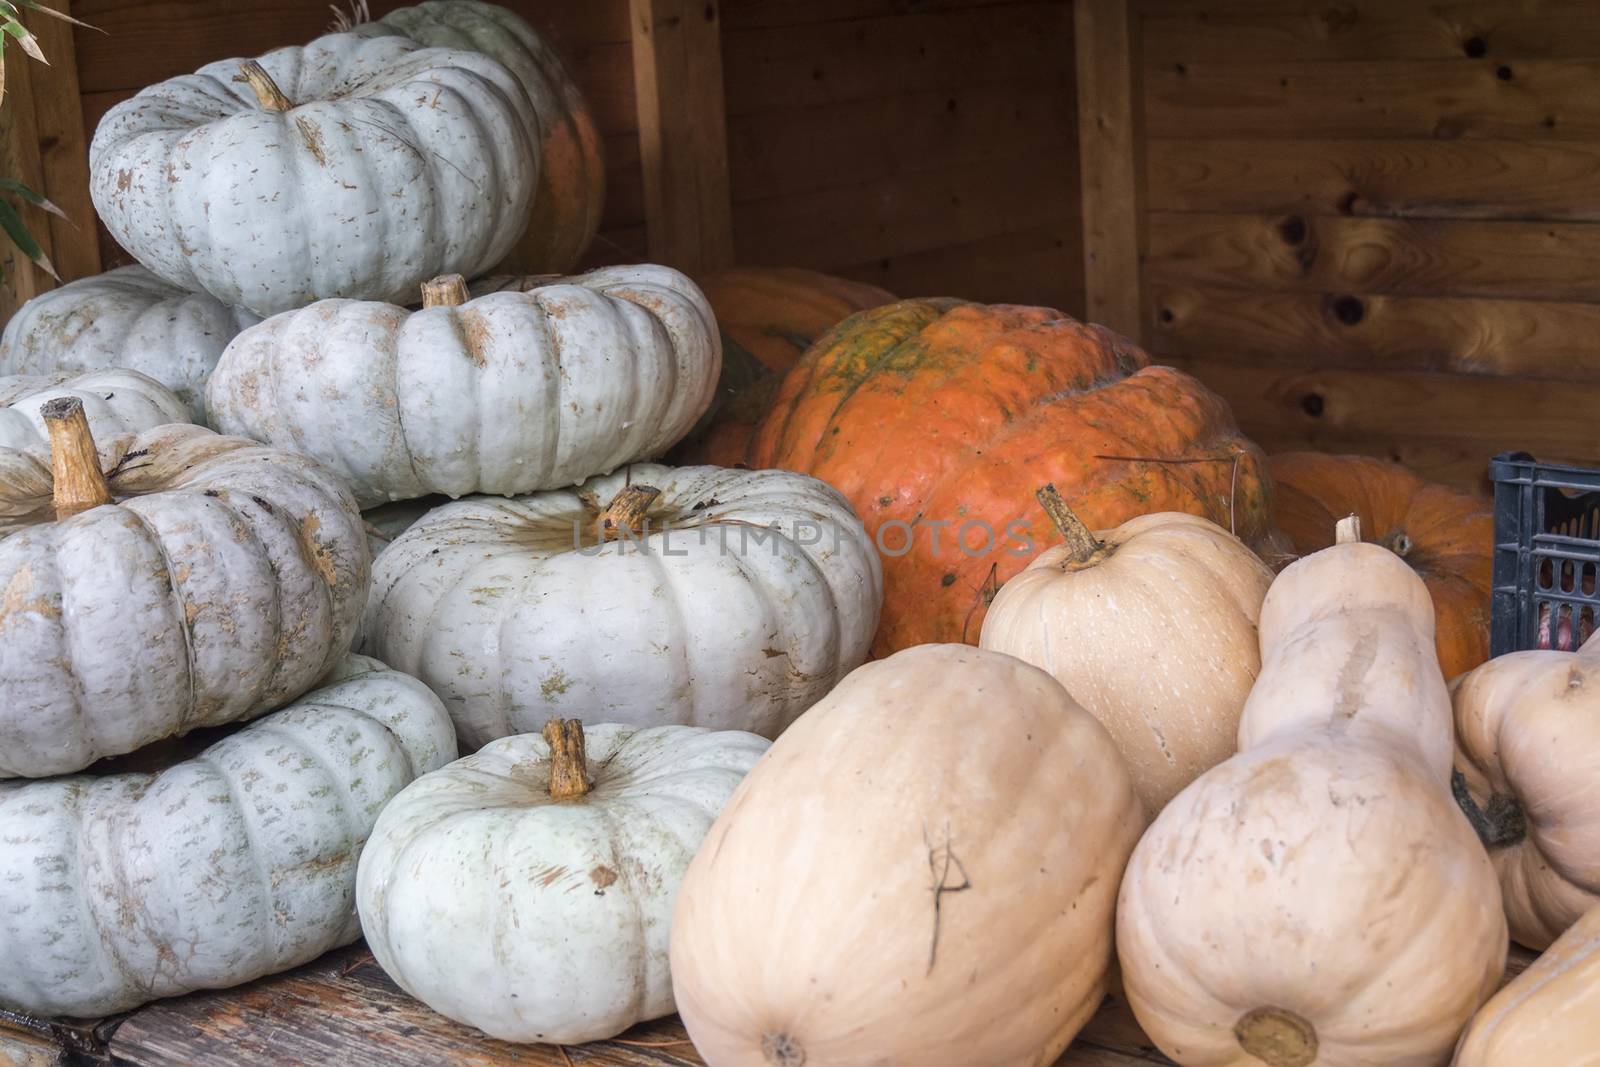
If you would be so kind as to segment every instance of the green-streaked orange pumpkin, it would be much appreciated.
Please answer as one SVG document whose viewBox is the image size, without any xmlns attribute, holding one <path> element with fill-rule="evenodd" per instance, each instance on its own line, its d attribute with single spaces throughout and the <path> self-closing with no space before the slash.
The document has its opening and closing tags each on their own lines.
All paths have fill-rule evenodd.
<svg viewBox="0 0 1600 1067">
<path fill-rule="evenodd" d="M 1436 616 L 1436 644 L 1442 671 L 1448 680 L 1476 667 L 1488 659 L 1492 577 L 1493 512 L 1487 500 L 1426 480 L 1402 465 L 1368 457 L 1305 452 L 1271 456 L 1270 467 L 1274 484 L 1273 519 L 1300 554 L 1308 554 L 1333 545 L 1336 520 L 1352 513 L 1360 516 L 1363 539 L 1389 547 L 1419 573 L 1433 598 Z"/>
<path fill-rule="evenodd" d="M 985 612 L 999 586 L 1060 537 L 1039 514 L 1034 491 L 1051 482 L 1088 527 L 1106 530 L 1142 513 L 1174 511 L 1203 515 L 1252 544 L 1267 533 L 1269 483 L 1261 450 L 1240 434 L 1225 403 L 1194 379 L 1169 367 L 1152 366 L 1146 352 L 1102 326 L 1086 325 L 1052 309 L 927 299 L 904 301 L 856 314 L 818 342 L 786 377 L 751 446 L 751 464 L 803 471 L 832 483 L 849 499 L 885 554 L 885 603 L 874 652 L 880 656 L 921 642 L 977 641 Z"/>
<path fill-rule="evenodd" d="M 745 462 L 753 430 L 775 397 L 780 379 L 822 335 L 853 313 L 892 302 L 897 298 L 879 287 L 802 268 L 741 267 L 709 272 L 695 279 L 710 302 L 723 335 L 723 368 L 716 401 L 706 419 L 671 456 L 677 463 L 731 466 Z"/>
</svg>

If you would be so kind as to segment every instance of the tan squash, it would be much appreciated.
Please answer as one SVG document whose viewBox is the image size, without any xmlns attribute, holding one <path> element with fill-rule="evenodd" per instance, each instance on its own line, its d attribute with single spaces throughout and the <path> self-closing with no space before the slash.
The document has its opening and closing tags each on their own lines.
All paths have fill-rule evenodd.
<svg viewBox="0 0 1600 1067">
<path fill-rule="evenodd" d="M 1457 746 L 1453 786 L 1457 801 L 1487 847 L 1497 870 L 1512 939 L 1533 949 L 1544 949 L 1581 916 L 1600 904 L 1600 642 L 1592 638 L 1576 653 L 1542 650 L 1518 652 L 1491 660 L 1454 682 L 1453 691 Z"/>
<path fill-rule="evenodd" d="M 1129 767 L 1147 814 L 1153 816 L 1190 781 L 1236 752 L 1239 717 L 1260 666 L 1257 626 L 1261 605 L 1274 575 L 1249 548 L 1221 527 L 1199 516 L 1170 512 L 1139 516 L 1099 535 L 1089 532 L 1051 485 L 1040 490 L 1039 498 L 1066 542 L 1046 550 L 1000 590 L 984 621 L 980 646 L 1014 655 L 1049 672 L 1108 729 Z"/>
<path fill-rule="evenodd" d="M 1261 612 L 1262 670 L 1243 711 L 1239 754 L 1198 778 L 1160 814 L 1130 859 L 1119 899 L 1117 946 L 1130 1005 L 1150 1038 L 1179 1064 L 1284 1067 L 1439 1064 L 1502 974 L 1508 943 L 1493 866 L 1450 796 L 1451 727 L 1448 696 L 1434 650 L 1433 609 L 1426 586 L 1397 555 L 1341 529 L 1341 543 L 1292 564 L 1274 581 Z"/>
<path fill-rule="evenodd" d="M 703 843 L 680 889 L 672 933 L 671 963 L 676 1001 L 693 1042 L 711 1067 L 840 1067 L 873 1064 L 962 1067 L 1051 1064 L 1103 998 L 1109 966 L 1116 881 L 1144 821 L 1130 778 L 1105 730 L 1044 672 L 1011 657 L 964 646 L 927 644 L 861 667 L 784 733 L 743 782 Z"/>
<path fill-rule="evenodd" d="M 1486 1003 L 1464 1034 L 1453 1062 L 1454 1067 L 1597 1067 L 1600 1063 L 1600 907 L 1595 907 L 1570 926 L 1538 960 Z"/>
</svg>

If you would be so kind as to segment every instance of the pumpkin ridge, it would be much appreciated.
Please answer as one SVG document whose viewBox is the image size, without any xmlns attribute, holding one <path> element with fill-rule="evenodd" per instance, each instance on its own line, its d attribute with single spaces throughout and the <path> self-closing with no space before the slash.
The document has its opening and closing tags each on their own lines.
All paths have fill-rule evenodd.
<svg viewBox="0 0 1600 1067">
<path fill-rule="evenodd" d="M 186 616 L 188 608 L 179 586 L 176 570 L 162 537 L 137 507 L 130 502 L 121 509 L 132 516 L 157 553 L 167 576 L 171 596 L 169 602 L 176 610 L 176 614 Z M 195 689 L 197 669 L 193 640 L 192 627 L 186 617 L 177 627 L 183 635 L 186 657 L 186 679 L 189 696 L 177 721 L 176 737 L 186 733 L 189 727 L 189 716 L 202 711 L 197 706 Z M 334 616 L 330 603 L 330 619 Z"/>
</svg>

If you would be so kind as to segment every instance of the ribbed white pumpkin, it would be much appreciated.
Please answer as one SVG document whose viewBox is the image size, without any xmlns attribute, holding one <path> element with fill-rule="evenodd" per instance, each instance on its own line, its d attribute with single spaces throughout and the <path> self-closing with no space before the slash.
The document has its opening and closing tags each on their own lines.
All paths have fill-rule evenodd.
<svg viewBox="0 0 1600 1067">
<path fill-rule="evenodd" d="M 10 318 L 0 339 L 0 374 L 47 374 L 79 372 L 116 367 L 142 372 L 171 389 L 203 422 L 205 382 L 228 342 L 241 330 L 260 321 L 260 317 L 241 308 L 232 308 L 207 294 L 189 292 L 165 282 L 140 265 L 130 265 L 70 283 L 32 298 Z"/>
<path fill-rule="evenodd" d="M 300 48 L 277 49 L 258 61 L 284 98 L 253 89 L 241 75 L 244 60 L 224 60 L 145 89 L 107 113 L 91 145 L 91 189 L 97 210 L 114 237 L 143 264 L 168 281 L 266 315 L 334 296 L 404 301 L 424 279 L 443 272 L 482 273 L 503 258 L 527 224 L 539 168 L 536 115 L 520 82 L 506 67 L 480 52 L 425 48 L 408 38 L 331 34 Z"/>
<path fill-rule="evenodd" d="M 191 410 L 170 390 L 145 375 L 129 370 L 110 369 L 73 375 L 22 375 L 0 376 L 0 449 L 20 449 L 38 446 L 47 442 L 47 431 L 39 409 L 50 400 L 68 395 L 81 399 L 90 427 L 97 439 L 147 431 L 166 424 L 192 422 Z"/>
<path fill-rule="evenodd" d="M 100 1016 L 196 989 L 226 987 L 296 966 L 360 936 L 354 901 L 358 856 L 383 806 L 414 778 L 448 763 L 456 754 L 448 717 L 427 687 L 374 661 L 352 656 L 323 681 L 323 687 L 162 772 L 75 776 L 44 781 L 0 783 L 0 884 L 6 888 L 0 915 L 0 1004 L 44 1015 Z"/>
<path fill-rule="evenodd" d="M 467 301 L 457 278 L 428 284 L 429 299 L 466 300 L 416 311 L 380 302 L 323 301 L 247 329 L 230 344 L 211 379 L 208 404 L 218 429 L 314 456 L 347 481 L 363 506 L 439 493 L 455 498 L 476 492 L 508 495 L 567 485 L 664 452 L 690 429 L 711 401 L 720 368 L 720 338 L 710 308 L 691 280 L 671 268 L 643 265 L 607 268 L 569 279 L 551 279 L 527 292 L 502 292 Z"/>
<path fill-rule="evenodd" d="M 367 650 L 424 680 L 446 701 L 466 747 L 538 728 L 553 715 L 644 726 L 674 723 L 746 730 L 772 738 L 863 660 L 876 627 L 882 592 L 881 567 L 870 540 L 842 496 L 818 480 L 791 472 L 637 465 L 579 487 L 510 499 L 476 497 L 444 505 L 421 519 L 386 549 L 375 564 L 373 592 L 364 623 Z M 597 542 L 593 523 L 630 483 L 662 490 L 644 517 L 652 531 L 645 539 Z"/>
<path fill-rule="evenodd" d="M 361 860 L 357 892 L 363 930 L 375 957 L 400 986 L 441 1013 L 508 1041 L 575 1043 L 601 1039 L 674 1010 L 668 952 L 671 915 L 679 884 L 702 839 L 737 785 L 769 745 L 750 733 L 667 726 L 641 730 L 614 724 L 587 729 L 587 775 L 593 783 L 584 795 L 561 796 L 550 745 L 537 733 L 505 738 L 407 787 L 382 814 Z"/>
<path fill-rule="evenodd" d="M 538 119 L 541 164 L 532 217 L 520 242 L 498 269 L 519 273 L 560 273 L 572 269 L 599 229 L 606 180 L 600 135 L 586 101 L 556 51 L 532 26 L 506 7 L 474 0 L 428 0 L 415 6 L 397 9 L 376 21 L 355 26 L 351 32 L 371 36 L 399 33 L 428 46 L 482 51 L 507 66 L 524 86 Z"/>
<path fill-rule="evenodd" d="M 194 728 L 252 718 L 304 692 L 348 651 L 368 590 L 370 558 L 359 513 L 344 486 L 313 461 L 193 426 L 169 425 L 141 435 L 99 442 L 115 502 L 54 522 L 50 449 L 0 450 L 0 777 L 58 775 Z"/>
</svg>

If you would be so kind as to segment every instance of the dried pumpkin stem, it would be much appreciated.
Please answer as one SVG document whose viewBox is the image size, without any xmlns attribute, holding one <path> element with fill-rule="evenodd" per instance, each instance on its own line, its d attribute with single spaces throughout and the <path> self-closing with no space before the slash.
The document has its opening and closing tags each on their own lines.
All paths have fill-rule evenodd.
<svg viewBox="0 0 1600 1067">
<path fill-rule="evenodd" d="M 1095 537 L 1093 533 L 1076 515 L 1052 483 L 1036 490 L 1036 498 L 1066 543 L 1070 561 L 1078 564 L 1087 563 L 1107 553 L 1107 546 Z"/>
<path fill-rule="evenodd" d="M 1496 793 L 1490 796 L 1486 804 L 1480 807 L 1474 799 L 1461 771 L 1454 770 L 1450 781 L 1453 797 L 1484 846 L 1491 850 L 1520 843 L 1526 836 L 1527 828 L 1525 811 L 1514 796 Z"/>
<path fill-rule="evenodd" d="M 291 110 L 294 105 L 278 86 L 265 69 L 256 60 L 248 60 L 241 63 L 241 69 L 244 79 L 253 91 L 261 107 L 265 110 L 279 112 Z"/>
<path fill-rule="evenodd" d="M 630 532 L 641 528 L 646 513 L 661 492 L 659 488 L 642 484 L 624 487 L 600 513 L 594 525 L 601 542 L 616 540 L 625 530 Z"/>
<path fill-rule="evenodd" d="M 43 404 L 40 412 L 46 424 L 50 441 L 53 483 L 53 506 L 58 521 L 87 510 L 112 503 L 113 497 L 103 471 L 81 399 L 74 397 L 59 397 Z"/>
<path fill-rule="evenodd" d="M 459 306 L 465 304 L 471 296 L 463 276 L 459 274 L 448 274 L 423 282 L 421 288 L 422 305 L 424 309 L 445 306 Z"/>
<path fill-rule="evenodd" d="M 552 798 L 560 800 L 582 797 L 590 791 L 587 769 L 584 732 L 580 720 L 552 718 L 545 724 L 542 733 L 550 749 L 551 763 L 549 793 Z"/>
<path fill-rule="evenodd" d="M 1342 544 L 1359 543 L 1362 539 L 1360 517 L 1354 513 L 1336 522 L 1335 543 Z"/>
</svg>

